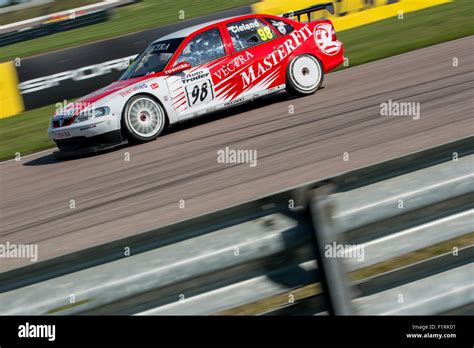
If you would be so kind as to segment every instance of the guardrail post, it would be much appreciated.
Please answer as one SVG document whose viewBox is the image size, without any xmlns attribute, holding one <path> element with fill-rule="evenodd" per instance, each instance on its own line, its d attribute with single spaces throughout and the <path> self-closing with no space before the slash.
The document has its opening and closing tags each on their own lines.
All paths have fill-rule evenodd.
<svg viewBox="0 0 474 348">
<path fill-rule="evenodd" d="M 320 257 L 324 271 L 325 281 L 329 291 L 328 295 L 333 311 L 335 315 L 349 315 L 353 314 L 350 291 L 343 264 L 341 259 L 337 257 L 325 257 L 325 246 L 331 244 L 335 241 L 339 243 L 339 235 L 333 224 L 331 217 L 331 206 L 328 197 L 333 190 L 333 185 L 326 185 L 313 191 L 310 200 L 310 209 L 318 245 Z"/>
</svg>

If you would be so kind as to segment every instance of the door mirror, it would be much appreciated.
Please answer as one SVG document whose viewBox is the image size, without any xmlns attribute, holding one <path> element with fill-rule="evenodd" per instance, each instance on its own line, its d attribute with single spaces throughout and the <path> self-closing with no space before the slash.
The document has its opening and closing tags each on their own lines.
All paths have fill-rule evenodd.
<svg viewBox="0 0 474 348">
<path fill-rule="evenodd" d="M 191 65 L 187 62 L 182 62 L 178 64 L 169 69 L 168 69 L 163 72 L 167 75 L 173 75 L 189 69 L 191 68 Z"/>
</svg>

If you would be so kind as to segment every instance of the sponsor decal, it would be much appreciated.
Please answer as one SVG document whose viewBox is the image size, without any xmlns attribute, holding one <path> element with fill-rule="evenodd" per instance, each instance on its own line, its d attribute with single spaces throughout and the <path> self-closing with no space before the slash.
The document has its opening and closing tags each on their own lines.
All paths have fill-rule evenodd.
<svg viewBox="0 0 474 348">
<path fill-rule="evenodd" d="M 227 66 L 223 67 L 215 72 L 214 71 L 214 76 L 219 80 L 226 78 L 228 76 L 251 59 L 253 58 L 253 55 L 249 52 L 244 52 L 232 60 Z"/>
<path fill-rule="evenodd" d="M 232 101 L 230 101 L 224 104 L 225 107 L 235 105 L 240 103 L 246 100 L 244 99 L 246 98 L 241 97 L 243 98 L 236 99 Z"/>
<path fill-rule="evenodd" d="M 244 32 L 258 28 L 259 28 L 259 23 L 257 19 L 256 19 L 252 22 L 248 23 L 244 23 L 236 25 L 230 25 L 228 26 L 228 30 L 235 34 L 239 33 Z"/>
<path fill-rule="evenodd" d="M 185 84 L 199 80 L 204 78 L 209 77 L 210 74 L 209 71 L 201 70 L 202 71 L 198 71 L 187 74 L 183 77 L 182 78 L 182 83 Z"/>
<path fill-rule="evenodd" d="M 299 30 L 295 30 L 290 34 L 288 39 L 280 46 L 278 50 L 273 51 L 262 60 L 255 64 L 251 64 L 247 69 L 240 74 L 242 79 L 243 87 L 245 89 L 249 86 L 256 80 L 272 69 L 281 62 L 289 55 L 304 43 L 307 39 L 313 35 L 313 31 L 307 25 Z"/>
<path fill-rule="evenodd" d="M 158 44 L 155 44 L 153 47 L 153 51 L 154 53 L 162 51 L 167 51 L 169 49 L 170 45 L 170 43 L 162 43 Z"/>
<path fill-rule="evenodd" d="M 127 68 L 130 60 L 135 58 L 138 55 L 133 55 L 131 56 L 113 60 L 98 64 L 92 65 L 47 76 L 26 81 L 19 84 L 21 94 L 25 94 L 50 88 L 59 85 L 61 81 L 72 79 L 74 81 L 80 81 L 93 78 L 107 74 L 114 70 L 121 71 Z"/>
<path fill-rule="evenodd" d="M 157 83 L 153 83 L 150 85 L 151 89 L 155 89 L 159 88 L 159 84 Z"/>
<path fill-rule="evenodd" d="M 278 21 L 273 19 L 270 19 L 270 23 L 283 35 L 286 35 L 287 33 L 286 27 L 287 25 L 286 23 L 282 21 Z"/>
<path fill-rule="evenodd" d="M 338 41 L 333 41 L 332 36 L 332 31 L 333 29 L 331 25 L 327 23 L 321 23 L 316 25 L 314 29 L 314 39 L 317 46 L 324 54 L 331 56 L 336 54 L 340 51 L 341 47 L 341 43 Z"/>
<path fill-rule="evenodd" d="M 180 63 L 171 68 L 164 71 L 164 74 L 169 75 L 171 75 L 179 71 L 187 70 L 191 68 L 191 65 L 187 62 L 184 62 Z"/>
<path fill-rule="evenodd" d="M 72 137 L 72 134 L 68 131 L 63 131 L 59 132 L 55 132 L 51 133 L 53 139 L 63 139 Z"/>
<path fill-rule="evenodd" d="M 134 92 L 148 88 L 148 85 L 144 83 L 135 86 L 119 94 L 123 97 L 125 97 L 129 95 Z"/>
</svg>

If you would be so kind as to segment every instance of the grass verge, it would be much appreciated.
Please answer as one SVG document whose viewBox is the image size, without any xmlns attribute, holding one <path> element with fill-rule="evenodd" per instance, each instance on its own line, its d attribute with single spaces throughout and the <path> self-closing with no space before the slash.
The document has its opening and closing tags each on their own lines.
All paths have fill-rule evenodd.
<svg viewBox="0 0 474 348">
<path fill-rule="evenodd" d="M 393 18 L 370 24 L 339 33 L 338 38 L 345 43 L 347 57 L 351 67 L 417 49 L 468 36 L 474 34 L 474 23 L 471 18 L 474 11 L 474 0 L 456 0 L 456 2 L 406 14 L 403 20 Z M 13 158 L 17 151 L 24 155 L 54 146 L 54 143 L 47 138 L 46 130 L 48 126 L 49 119 L 56 108 L 52 105 L 24 112 L 17 116 L 0 120 L 0 160 Z M 210 7 L 211 1 L 202 1 L 198 7 L 204 14 L 204 8 L 210 12 L 219 10 L 221 5 L 214 5 L 215 9 Z M 225 2 L 229 6 L 249 1 L 236 1 Z M 148 6 L 150 1 L 144 1 L 133 6 Z M 79 33 L 82 28 L 63 34 Z M 168 14 L 180 7 L 173 6 L 173 11 L 169 10 L 164 12 Z M 154 26 L 165 23 L 156 21 Z M 175 15 L 171 20 L 176 21 Z M 146 11 L 145 7 L 139 11 Z M 81 31 L 79 35 L 85 35 Z"/>
<path fill-rule="evenodd" d="M 55 146 L 54 142 L 47 137 L 47 129 L 49 125 L 49 119 L 54 113 L 56 109 L 55 105 L 51 105 L 28 111 L 26 111 L 16 116 L 4 119 L 0 119 L 0 160 L 12 159 L 18 151 L 22 156 L 45 149 L 51 148 Z"/>
</svg>

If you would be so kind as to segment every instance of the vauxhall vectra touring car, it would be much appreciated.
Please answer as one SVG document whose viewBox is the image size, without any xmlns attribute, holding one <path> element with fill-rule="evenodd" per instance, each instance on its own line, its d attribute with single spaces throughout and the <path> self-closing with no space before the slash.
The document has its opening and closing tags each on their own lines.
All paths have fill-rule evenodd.
<svg viewBox="0 0 474 348">
<path fill-rule="evenodd" d="M 326 9 L 333 12 L 333 5 L 329 3 L 294 12 L 295 17 L 308 16 L 309 21 L 305 23 L 288 18 L 290 14 L 280 16 L 251 14 L 205 23 L 172 33 L 153 42 L 133 61 L 119 80 L 68 105 L 53 116 L 48 131 L 49 137 L 56 142 L 61 154 L 76 154 L 105 148 L 126 142 L 137 143 L 146 142 L 156 139 L 166 126 L 240 104 L 285 89 L 288 93 L 298 96 L 305 96 L 316 92 L 323 82 L 324 74 L 340 65 L 344 60 L 342 43 L 337 40 L 335 31 L 329 19 L 311 21 L 311 12 Z"/>
</svg>

